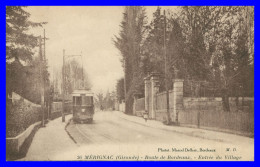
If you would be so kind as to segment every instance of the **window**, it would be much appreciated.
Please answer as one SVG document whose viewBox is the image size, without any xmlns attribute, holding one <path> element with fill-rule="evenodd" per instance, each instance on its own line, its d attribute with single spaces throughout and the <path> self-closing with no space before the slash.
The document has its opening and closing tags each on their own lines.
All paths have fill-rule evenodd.
<svg viewBox="0 0 260 167">
<path fill-rule="evenodd" d="M 83 102 L 82 104 L 85 105 L 92 105 L 93 103 L 93 97 L 91 96 L 82 96 Z"/>
<path fill-rule="evenodd" d="M 82 103 L 82 98 L 79 96 L 74 96 L 73 99 L 73 104 L 76 105 L 81 105 Z"/>
</svg>

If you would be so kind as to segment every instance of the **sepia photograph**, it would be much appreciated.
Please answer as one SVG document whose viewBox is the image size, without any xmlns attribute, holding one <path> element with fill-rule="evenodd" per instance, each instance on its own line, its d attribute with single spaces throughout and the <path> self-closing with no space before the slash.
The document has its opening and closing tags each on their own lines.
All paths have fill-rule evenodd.
<svg viewBox="0 0 260 167">
<path fill-rule="evenodd" d="M 6 6 L 6 148 L 6 161 L 251 161 L 255 161 L 254 135 L 254 6 Z"/>
</svg>

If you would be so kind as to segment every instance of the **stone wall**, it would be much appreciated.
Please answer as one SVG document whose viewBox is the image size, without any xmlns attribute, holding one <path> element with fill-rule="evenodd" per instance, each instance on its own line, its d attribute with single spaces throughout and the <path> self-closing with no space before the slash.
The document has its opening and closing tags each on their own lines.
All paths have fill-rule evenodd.
<svg viewBox="0 0 260 167">
<path fill-rule="evenodd" d="M 230 108 L 231 112 L 224 112 L 222 105 L 222 97 L 183 97 L 183 80 L 179 79 L 175 79 L 173 82 L 173 90 L 169 90 L 169 112 L 170 118 L 173 123 L 182 124 L 186 124 L 198 127 L 211 127 L 219 129 L 226 129 L 238 131 L 244 131 L 252 133 L 254 132 L 254 98 L 244 97 L 245 98 L 239 97 L 230 97 L 229 100 Z M 139 99 L 135 96 L 134 110 L 133 115 L 142 116 L 143 112 L 148 111 L 149 119 L 153 119 L 165 122 L 168 116 L 167 111 L 167 103 L 166 92 L 159 92 L 159 87 L 158 83 L 159 79 L 158 74 L 153 73 L 144 79 L 145 85 L 145 96 L 143 99 Z M 141 106 L 144 105 L 144 110 L 137 106 Z"/>
<path fill-rule="evenodd" d="M 163 92 L 159 93 L 159 74 L 157 73 L 151 73 L 150 75 L 145 78 L 144 77 L 145 89 L 145 94 L 144 101 L 141 102 L 144 103 L 144 111 L 148 112 L 149 119 L 153 119 L 163 121 L 167 120 L 168 116 L 167 111 L 167 96 L 166 92 Z M 173 90 L 169 90 L 169 115 L 171 120 L 173 121 L 177 121 L 178 112 L 182 111 L 183 109 L 183 80 L 179 79 L 175 79 L 173 83 Z M 134 103 L 133 111 L 134 115 L 136 115 L 140 116 L 141 111 L 139 113 L 136 105 L 138 103 Z M 137 101 L 137 97 L 135 95 L 135 102 Z"/>
<path fill-rule="evenodd" d="M 182 111 L 203 111 L 207 110 L 220 111 L 222 110 L 222 98 L 209 98 L 205 97 L 199 98 L 188 97 L 184 97 L 183 100 L 184 110 Z"/>
<path fill-rule="evenodd" d="M 230 97 L 229 100 L 230 108 L 230 112 L 224 112 L 222 105 L 222 98 L 219 97 L 213 98 L 204 97 L 200 98 L 196 98 L 185 97 L 183 100 L 184 109 L 183 112 L 179 112 L 178 116 L 178 120 L 180 124 L 184 125 L 207 128 L 211 128 L 219 130 L 231 130 L 235 132 L 245 132 L 249 133 L 254 134 L 254 98 L 245 98 L 239 97 L 241 98 Z"/>
</svg>

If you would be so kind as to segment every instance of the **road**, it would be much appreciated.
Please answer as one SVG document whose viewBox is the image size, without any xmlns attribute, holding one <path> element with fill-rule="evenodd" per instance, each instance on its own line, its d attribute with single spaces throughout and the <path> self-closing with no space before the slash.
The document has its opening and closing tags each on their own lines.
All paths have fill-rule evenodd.
<svg viewBox="0 0 260 167">
<path fill-rule="evenodd" d="M 138 154 L 143 155 L 141 159 L 146 160 L 145 155 L 153 156 L 151 160 L 158 160 L 155 155 L 164 155 L 169 156 L 169 154 L 174 155 L 188 156 L 193 160 L 206 160 L 200 158 L 205 158 L 210 160 L 211 156 L 215 157 L 218 155 L 223 155 L 225 160 L 244 160 L 254 160 L 254 140 L 250 138 L 233 135 L 229 137 L 234 138 L 234 142 L 217 140 L 211 139 L 207 139 L 200 137 L 199 133 L 206 133 L 196 129 L 190 128 L 190 133 L 188 134 L 171 131 L 160 128 L 156 128 L 143 124 L 127 120 L 119 116 L 113 112 L 96 112 L 93 123 L 91 124 L 76 124 L 72 122 L 68 125 L 67 130 L 70 135 L 80 148 L 82 148 L 83 156 L 89 153 L 93 154 L 94 152 L 100 154 L 110 154 L 119 153 L 123 155 L 127 155 L 130 153 L 133 155 L 138 152 Z M 216 132 L 217 135 L 223 135 L 223 133 Z M 231 150 L 227 151 L 228 147 Z M 196 133 L 198 135 L 191 135 Z M 225 133 L 223 137 L 225 137 Z"/>
<path fill-rule="evenodd" d="M 204 143 L 208 144 L 209 140 L 202 140 L 196 137 L 187 136 L 183 134 L 175 133 L 170 133 L 167 131 L 161 129 L 157 129 L 132 122 L 119 117 L 111 112 L 99 112 L 95 114 L 94 121 L 92 124 L 76 124 L 72 122 L 70 124 L 67 128 L 70 133 L 77 143 L 81 145 L 90 144 L 103 144 L 114 143 L 112 144 L 125 143 L 127 144 L 132 143 L 138 144 L 148 143 L 153 144 L 157 143 L 182 144 L 189 144 L 191 141 L 195 143 Z M 217 144 L 217 142 L 210 141 L 211 144 Z"/>
</svg>

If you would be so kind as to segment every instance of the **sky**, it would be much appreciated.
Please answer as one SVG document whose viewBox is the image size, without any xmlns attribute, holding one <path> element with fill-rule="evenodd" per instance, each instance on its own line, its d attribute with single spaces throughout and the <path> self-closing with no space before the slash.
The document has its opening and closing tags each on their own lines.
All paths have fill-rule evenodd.
<svg viewBox="0 0 260 167">
<path fill-rule="evenodd" d="M 119 33 L 120 29 L 120 23 L 122 20 L 124 8 L 123 6 L 105 6 L 101 7 L 89 6 L 76 6 L 72 7 L 66 6 L 30 6 L 25 9 L 31 14 L 30 19 L 31 21 L 40 22 L 49 22 L 42 28 L 36 28 L 31 32 L 37 35 L 43 35 L 43 28 L 45 29 L 46 37 L 49 38 L 46 42 L 46 57 L 48 60 L 51 78 L 54 70 L 61 69 L 62 65 L 63 49 L 65 49 L 65 55 L 83 55 L 83 67 L 87 72 L 92 85 L 92 90 L 95 92 L 106 92 L 115 90 L 117 80 L 123 77 L 123 69 L 120 61 L 121 57 L 120 53 L 114 45 L 112 41 L 113 37 Z M 152 17 L 152 13 L 157 9 L 156 5 L 151 7 L 146 7 L 147 16 L 150 21 Z M 80 56 L 78 61 L 81 61 Z M 166 6 L 161 9 L 167 8 Z"/>
</svg>

